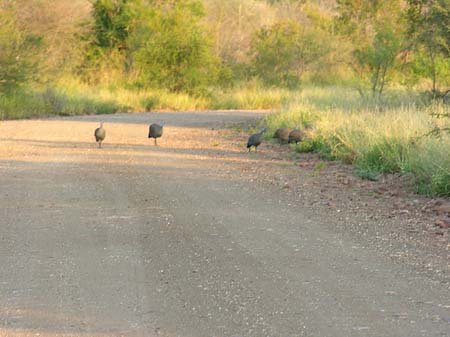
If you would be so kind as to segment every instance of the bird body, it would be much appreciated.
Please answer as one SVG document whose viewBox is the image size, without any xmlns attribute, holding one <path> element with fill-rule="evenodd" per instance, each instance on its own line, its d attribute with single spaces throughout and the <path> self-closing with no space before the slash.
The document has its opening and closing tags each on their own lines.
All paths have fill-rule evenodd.
<svg viewBox="0 0 450 337">
<path fill-rule="evenodd" d="M 263 136 L 266 131 L 266 129 L 264 128 L 258 133 L 251 135 L 248 139 L 247 146 L 249 153 L 250 151 L 252 146 L 255 147 L 255 151 L 257 151 L 257 147 L 261 144 L 263 137 Z"/>
<path fill-rule="evenodd" d="M 106 133 L 105 129 L 103 127 L 103 122 L 101 122 L 99 127 L 95 129 L 94 135 L 97 143 L 99 144 L 99 148 L 101 148 L 101 144 L 104 139 L 105 139 Z"/>
<path fill-rule="evenodd" d="M 293 130 L 289 133 L 288 139 L 288 143 L 292 143 L 295 142 L 296 144 L 301 141 L 303 137 L 303 132 L 299 129 L 297 128 Z"/>
<path fill-rule="evenodd" d="M 155 144 L 156 147 L 157 145 L 157 138 L 161 137 L 163 134 L 163 128 L 165 123 L 163 122 L 160 124 L 158 124 L 154 123 L 149 126 L 149 131 L 148 138 L 154 138 Z"/>
<path fill-rule="evenodd" d="M 288 142 L 289 138 L 289 134 L 291 133 L 292 129 L 290 128 L 280 128 L 276 130 L 276 131 L 273 138 L 276 138 L 280 140 L 280 144 L 282 144 L 284 142 Z"/>
</svg>

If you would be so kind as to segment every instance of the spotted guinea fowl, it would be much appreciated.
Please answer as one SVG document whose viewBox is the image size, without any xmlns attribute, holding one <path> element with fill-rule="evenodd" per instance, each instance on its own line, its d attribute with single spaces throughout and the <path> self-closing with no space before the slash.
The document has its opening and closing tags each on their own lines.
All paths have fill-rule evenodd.
<svg viewBox="0 0 450 337">
<path fill-rule="evenodd" d="M 296 144 L 301 141 L 302 141 L 303 136 L 303 132 L 298 128 L 296 128 L 290 132 L 288 138 L 288 143 L 292 143 L 295 142 Z"/>
<path fill-rule="evenodd" d="M 264 133 L 266 132 L 266 128 L 264 128 L 258 133 L 251 135 L 248 139 L 247 146 L 249 153 L 250 151 L 252 146 L 255 147 L 255 152 L 257 151 L 257 147 L 261 144 L 263 137 Z"/>
<path fill-rule="evenodd" d="M 148 138 L 154 138 L 155 144 L 156 147 L 157 145 L 157 138 L 161 137 L 163 134 L 163 128 L 165 124 L 163 121 L 162 123 L 158 124 L 154 123 L 149 126 L 149 131 Z"/>
<path fill-rule="evenodd" d="M 99 148 L 101 148 L 102 141 L 105 139 L 106 133 L 105 129 L 103 127 L 103 122 L 100 122 L 100 126 L 99 127 L 95 129 L 95 133 L 94 133 L 96 141 L 99 145 Z"/>
<path fill-rule="evenodd" d="M 284 143 L 284 142 L 288 142 L 289 138 L 289 135 L 292 130 L 291 128 L 280 128 L 278 129 L 277 129 L 273 137 L 279 139 L 280 143 L 280 145 Z"/>
</svg>

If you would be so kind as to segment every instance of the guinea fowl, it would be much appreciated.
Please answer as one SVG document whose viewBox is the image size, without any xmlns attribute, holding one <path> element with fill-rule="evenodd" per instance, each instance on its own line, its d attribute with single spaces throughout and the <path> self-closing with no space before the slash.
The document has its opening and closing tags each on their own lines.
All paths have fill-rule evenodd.
<svg viewBox="0 0 450 337">
<path fill-rule="evenodd" d="M 94 133 L 96 141 L 99 145 L 99 148 L 101 148 L 102 141 L 105 139 L 106 133 L 105 129 L 103 127 L 103 122 L 100 122 L 100 126 L 99 127 L 95 129 L 95 133 Z"/>
<path fill-rule="evenodd" d="M 155 144 L 156 147 L 157 145 L 157 138 L 161 137 L 163 134 L 163 128 L 165 123 L 163 122 L 160 124 L 158 124 L 154 123 L 149 126 L 149 131 L 148 138 L 154 138 Z"/>
<path fill-rule="evenodd" d="M 298 128 L 297 128 L 293 130 L 289 133 L 288 142 L 288 143 L 292 143 L 295 142 L 296 144 L 302 140 L 303 136 L 303 132 Z"/>
<path fill-rule="evenodd" d="M 280 143 L 280 145 L 284 143 L 282 142 L 288 142 L 289 138 L 289 135 L 292 130 L 291 128 L 280 128 L 276 130 L 276 131 L 273 138 L 275 138 L 279 139 Z"/>
<path fill-rule="evenodd" d="M 264 128 L 258 133 L 251 135 L 248 139 L 247 146 L 249 153 L 250 151 L 252 146 L 256 147 L 255 148 L 255 152 L 257 151 L 257 147 L 261 144 L 263 136 L 266 131 L 266 128 Z"/>
</svg>

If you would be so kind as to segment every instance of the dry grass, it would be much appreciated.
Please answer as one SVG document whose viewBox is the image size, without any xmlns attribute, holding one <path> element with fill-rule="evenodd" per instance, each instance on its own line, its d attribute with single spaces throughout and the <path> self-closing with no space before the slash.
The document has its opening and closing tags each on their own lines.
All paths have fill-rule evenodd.
<svg viewBox="0 0 450 337">
<path fill-rule="evenodd" d="M 398 93 L 390 99 L 387 98 L 385 102 L 365 100 L 349 90 L 341 89 L 315 89 L 306 89 L 286 110 L 268 117 L 266 121 L 271 131 L 282 126 L 301 126 L 311 122 L 315 127 L 309 134 L 309 139 L 296 147 L 299 152 L 317 151 L 324 157 L 330 159 L 339 159 L 354 164 L 356 173 L 365 178 L 376 179 L 382 173 L 400 173 L 410 177 L 416 190 L 424 193 L 450 196 L 450 136 L 442 134 L 440 138 L 423 136 L 436 126 L 441 127 L 449 126 L 449 120 L 432 118 L 432 113 L 448 113 L 450 107 L 440 104 L 424 105 L 416 95 L 412 100 L 411 95 Z"/>
</svg>

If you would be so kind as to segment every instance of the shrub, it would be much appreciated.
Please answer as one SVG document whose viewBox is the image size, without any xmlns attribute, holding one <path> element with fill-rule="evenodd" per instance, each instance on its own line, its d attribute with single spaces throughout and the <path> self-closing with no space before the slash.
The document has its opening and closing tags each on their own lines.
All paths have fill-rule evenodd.
<svg viewBox="0 0 450 337">
<path fill-rule="evenodd" d="M 0 7 L 0 94 L 15 91 L 22 85 L 26 83 L 31 79 L 36 76 L 37 70 L 37 51 L 40 47 L 41 43 L 41 39 L 37 36 L 30 33 L 19 28 L 14 18 L 13 11 Z"/>
<path fill-rule="evenodd" d="M 290 88 L 295 88 L 300 85 L 301 77 L 308 68 L 310 64 L 317 60 L 322 54 L 323 45 L 319 42 L 319 38 L 316 32 L 306 30 L 300 23 L 293 21 L 284 21 L 267 28 L 260 29 L 252 40 L 253 66 L 256 75 L 261 78 L 266 85 L 279 85 Z"/>
<path fill-rule="evenodd" d="M 136 29 L 130 37 L 128 44 L 133 66 L 139 75 L 139 81 L 145 86 L 163 88 L 177 92 L 183 91 L 196 94 L 208 85 L 216 81 L 220 67 L 219 61 L 213 54 L 210 41 L 202 30 L 201 19 L 204 15 L 203 7 L 200 1 L 194 0 L 177 0 L 168 5 L 156 3 L 150 6 L 139 7 L 140 16 Z"/>
</svg>

